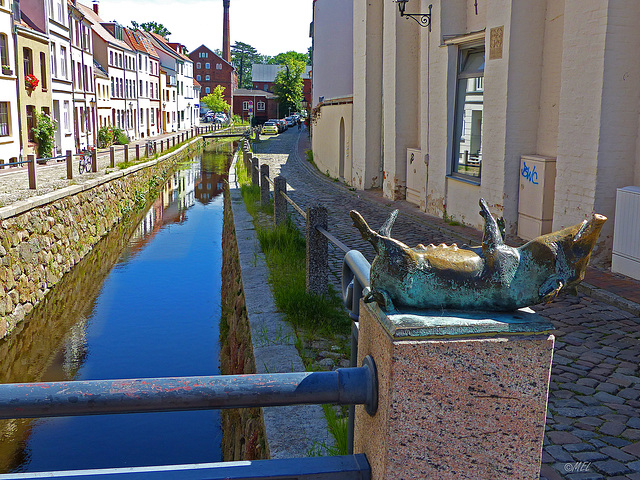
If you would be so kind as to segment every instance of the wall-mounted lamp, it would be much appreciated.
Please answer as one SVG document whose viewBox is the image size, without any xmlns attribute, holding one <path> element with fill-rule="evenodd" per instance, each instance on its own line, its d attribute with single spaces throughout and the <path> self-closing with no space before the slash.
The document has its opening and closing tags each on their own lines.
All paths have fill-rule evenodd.
<svg viewBox="0 0 640 480">
<path fill-rule="evenodd" d="M 401 17 L 409 17 L 416 21 L 421 27 L 428 27 L 431 32 L 431 15 L 432 5 L 429 5 L 429 13 L 417 13 L 409 14 L 405 13 L 406 4 L 407 4 L 409 0 L 392 0 L 399 5 L 398 6 Z"/>
</svg>

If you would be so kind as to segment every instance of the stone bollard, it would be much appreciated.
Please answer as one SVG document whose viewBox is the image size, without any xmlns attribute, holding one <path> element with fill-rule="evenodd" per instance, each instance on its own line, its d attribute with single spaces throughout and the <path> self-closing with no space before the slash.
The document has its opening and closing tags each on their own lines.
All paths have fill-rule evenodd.
<svg viewBox="0 0 640 480">
<path fill-rule="evenodd" d="M 258 186 L 259 184 L 259 169 L 258 158 L 254 156 L 251 160 L 251 172 L 252 186 Z"/>
<path fill-rule="evenodd" d="M 113 168 L 115 167 L 115 147 L 111 146 L 110 149 L 110 167 Z"/>
<path fill-rule="evenodd" d="M 136 155 L 136 161 L 139 161 L 140 157 L 140 145 L 138 144 L 135 145 Z"/>
<path fill-rule="evenodd" d="M 129 145 L 124 145 L 124 162 L 127 163 L 129 159 Z"/>
<path fill-rule="evenodd" d="M 154 154 L 157 153 L 157 143 L 154 139 L 153 144 L 153 150 Z"/>
<path fill-rule="evenodd" d="M 269 206 L 270 196 L 269 171 L 269 166 L 266 164 L 262 164 L 260 167 L 260 200 L 262 206 Z"/>
<path fill-rule="evenodd" d="M 172 137 L 173 141 L 173 145 L 175 148 L 176 142 L 176 136 L 174 136 Z"/>
<path fill-rule="evenodd" d="M 27 156 L 28 164 L 27 162 L 28 170 L 28 175 L 29 189 L 35 190 L 36 189 L 36 185 L 35 162 L 35 156 L 33 155 L 29 155 Z"/>
<path fill-rule="evenodd" d="M 164 151 L 164 140 L 160 140 L 160 152 L 163 153 Z"/>
<path fill-rule="evenodd" d="M 286 194 L 287 190 L 287 186 L 286 179 L 279 174 L 274 180 L 274 221 L 276 226 L 284 225 L 286 221 L 288 212 L 288 203 L 282 194 Z"/>
<path fill-rule="evenodd" d="M 66 153 L 66 170 L 67 176 L 66 178 L 70 180 L 73 179 L 73 155 L 71 150 L 67 150 Z"/>
<path fill-rule="evenodd" d="M 555 327 L 528 308 L 514 312 L 478 312 L 418 311 L 384 314 L 376 304 L 360 302 L 358 366 L 366 355 L 372 355 L 376 364 L 378 382 L 378 409 L 371 417 L 362 406 L 356 406 L 354 444 L 354 453 L 365 453 L 371 466 L 373 480 L 392 478 L 417 479 L 434 478 L 455 480 L 500 478 L 539 479 L 554 336 L 548 333 Z"/>
<path fill-rule="evenodd" d="M 328 275 L 329 271 L 328 260 L 328 241 L 326 237 L 315 228 L 320 227 L 326 230 L 328 222 L 328 215 L 326 207 L 318 205 L 311 208 L 307 207 L 306 234 L 306 292 L 317 295 L 325 295 L 328 291 Z"/>
<path fill-rule="evenodd" d="M 93 149 L 91 153 L 91 169 L 92 173 L 96 173 L 97 171 L 97 149 Z"/>
</svg>

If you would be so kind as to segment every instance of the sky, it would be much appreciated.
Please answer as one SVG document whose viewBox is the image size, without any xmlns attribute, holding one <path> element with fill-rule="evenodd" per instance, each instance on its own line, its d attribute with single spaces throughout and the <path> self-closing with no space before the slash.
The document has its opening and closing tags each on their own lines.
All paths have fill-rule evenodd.
<svg viewBox="0 0 640 480">
<path fill-rule="evenodd" d="M 99 15 L 105 21 L 116 21 L 126 27 L 130 27 L 132 20 L 142 23 L 149 21 L 155 21 L 164 25 L 171 33 L 168 40 L 184 44 L 190 52 L 203 44 L 213 50 L 222 48 L 222 30 L 223 4 L 221 0 L 99 0 Z M 274 56 L 280 53 L 292 50 L 305 54 L 312 43 L 309 37 L 309 28 L 312 18 L 312 0 L 230 0 L 230 28 L 231 46 L 237 41 L 246 43 L 256 48 L 259 54 Z M 91 0 L 79 0 L 86 5 L 91 5 Z"/>
</svg>

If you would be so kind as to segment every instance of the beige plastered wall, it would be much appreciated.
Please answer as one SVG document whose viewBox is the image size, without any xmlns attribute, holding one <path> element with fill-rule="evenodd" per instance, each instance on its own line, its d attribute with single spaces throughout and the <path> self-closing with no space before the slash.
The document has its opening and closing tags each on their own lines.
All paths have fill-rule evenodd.
<svg viewBox="0 0 640 480">
<path fill-rule="evenodd" d="M 353 171 L 352 150 L 352 103 L 347 103 L 335 105 L 324 105 L 321 109 L 321 114 L 313 126 L 312 145 L 313 159 L 318 169 L 333 178 L 337 178 L 349 185 L 353 185 L 358 181 Z M 343 132 L 343 141 L 341 141 L 341 127 Z"/>
</svg>

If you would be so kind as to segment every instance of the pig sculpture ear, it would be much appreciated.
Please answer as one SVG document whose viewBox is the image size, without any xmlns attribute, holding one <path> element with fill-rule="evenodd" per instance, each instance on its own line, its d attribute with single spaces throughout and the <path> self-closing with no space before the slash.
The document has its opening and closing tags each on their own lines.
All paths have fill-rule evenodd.
<svg viewBox="0 0 640 480">
<path fill-rule="evenodd" d="M 483 235 L 482 247 L 485 254 L 504 244 L 500 229 L 498 224 L 490 212 L 488 206 L 482 197 L 479 202 L 481 209 L 480 214 L 484 219 L 485 223 Z"/>
<path fill-rule="evenodd" d="M 383 236 L 390 237 L 391 231 L 397 217 L 399 211 L 397 209 L 391 212 L 391 213 L 383 225 L 379 230 L 378 233 Z"/>
</svg>

